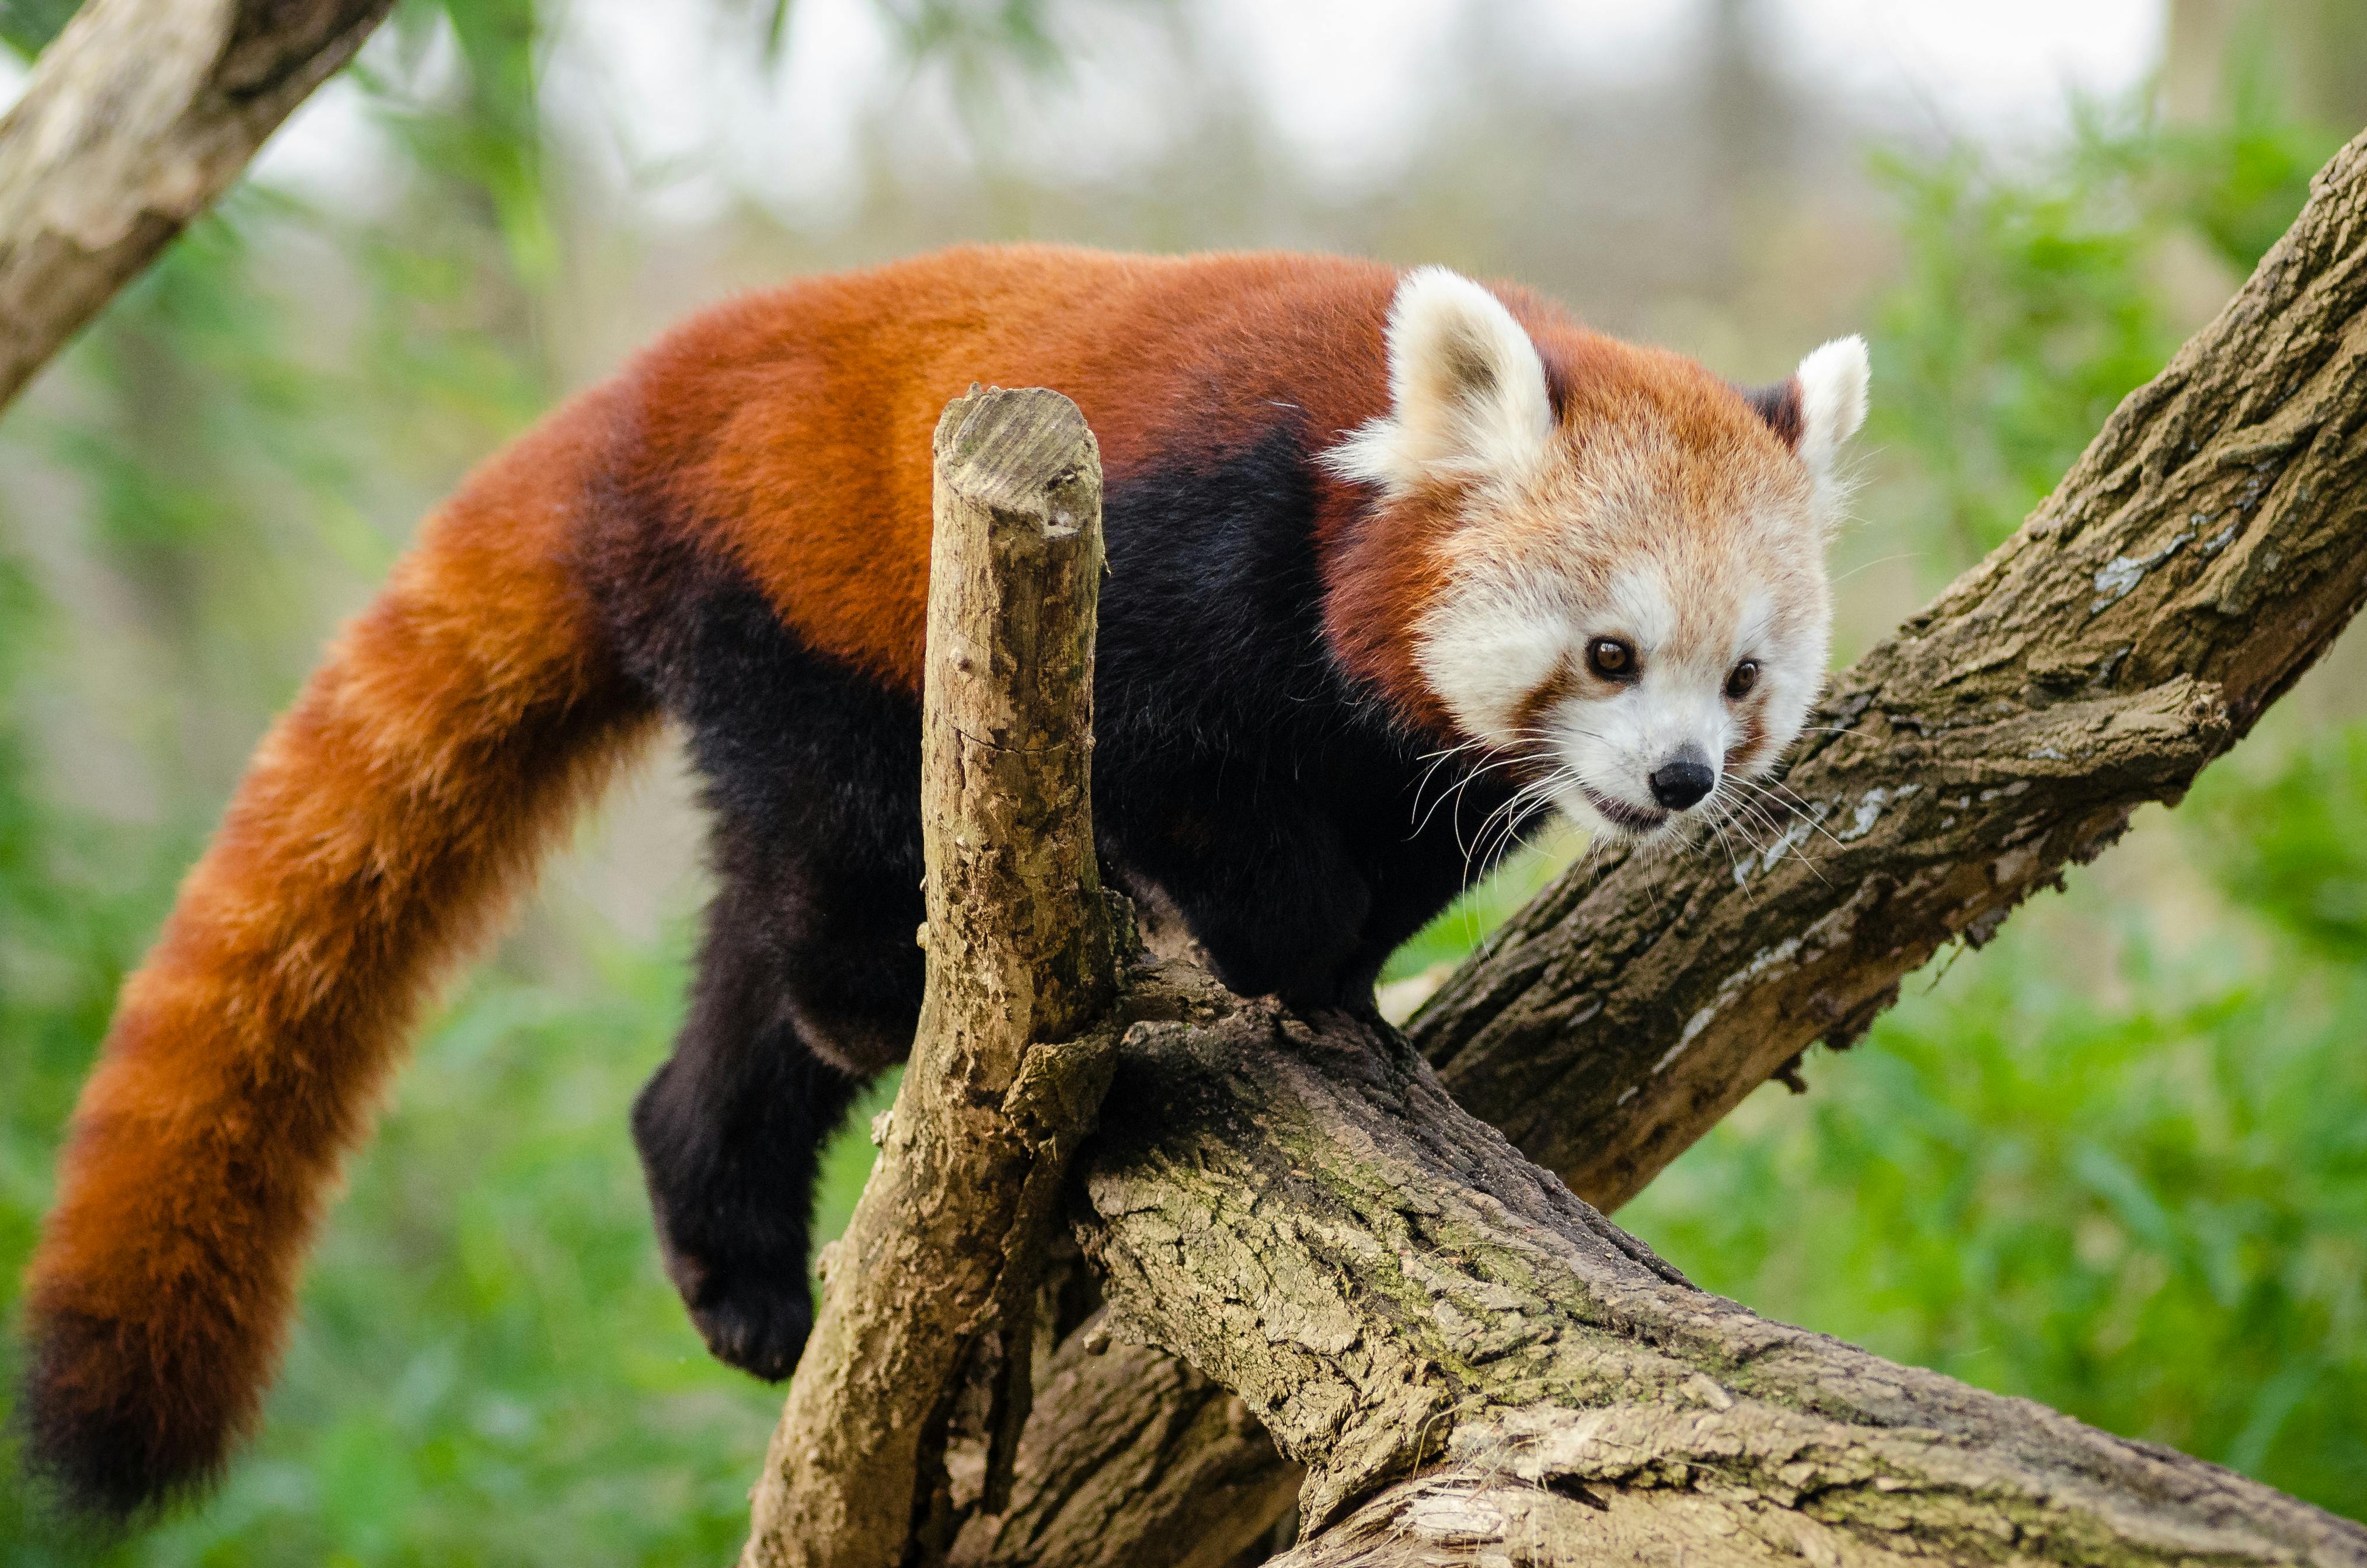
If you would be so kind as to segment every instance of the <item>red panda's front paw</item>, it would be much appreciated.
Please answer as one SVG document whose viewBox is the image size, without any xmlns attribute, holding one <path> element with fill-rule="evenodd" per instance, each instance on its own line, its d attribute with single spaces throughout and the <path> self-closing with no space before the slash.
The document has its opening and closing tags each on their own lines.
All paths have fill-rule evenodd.
<svg viewBox="0 0 2367 1568">
<path fill-rule="evenodd" d="M 711 1355 L 767 1381 L 782 1381 L 793 1372 L 813 1325 L 810 1294 L 800 1272 L 752 1271 L 716 1267 L 668 1250 L 666 1267 Z"/>
<path fill-rule="evenodd" d="M 811 1307 L 805 1300 L 759 1290 L 730 1298 L 710 1307 L 693 1311 L 692 1315 L 712 1355 L 769 1382 L 783 1381 L 793 1373 L 813 1324 Z"/>
</svg>

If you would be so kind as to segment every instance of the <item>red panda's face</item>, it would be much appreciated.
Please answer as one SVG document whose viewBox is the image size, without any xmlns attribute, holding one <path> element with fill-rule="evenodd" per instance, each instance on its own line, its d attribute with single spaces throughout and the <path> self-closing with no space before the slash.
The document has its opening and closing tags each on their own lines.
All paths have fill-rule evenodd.
<svg viewBox="0 0 2367 1568">
<path fill-rule="evenodd" d="M 1329 454 L 1334 471 L 1379 486 L 1385 505 L 1420 502 L 1444 519 L 1430 537 L 1436 585 L 1407 627 L 1422 681 L 1466 741 L 1507 758 L 1529 801 L 1551 802 L 1583 826 L 1614 837 L 1655 838 L 1688 821 L 1751 817 L 1757 783 L 1797 736 L 1825 677 L 1831 614 L 1822 551 L 1837 504 L 1832 459 L 1863 415 L 1864 347 L 1850 338 L 1812 354 L 1764 413 L 1688 360 L 1595 339 L 1556 410 L 1535 346 L 1493 295 L 1454 274 L 1425 268 L 1401 286 L 1390 324 L 1393 409 Z"/>
</svg>

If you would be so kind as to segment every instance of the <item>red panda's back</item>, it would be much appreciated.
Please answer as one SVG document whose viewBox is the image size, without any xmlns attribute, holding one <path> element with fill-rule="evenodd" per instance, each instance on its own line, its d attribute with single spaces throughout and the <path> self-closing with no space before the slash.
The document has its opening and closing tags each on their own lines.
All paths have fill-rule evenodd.
<svg viewBox="0 0 2367 1568">
<path fill-rule="evenodd" d="M 1271 252 L 1161 258 L 1049 246 L 964 247 L 870 270 L 810 279 L 720 306 L 676 331 L 641 358 L 628 376 L 643 422 L 624 478 L 735 558 L 806 642 L 915 692 L 919 689 L 929 536 L 932 431 L 946 403 L 973 384 L 1049 386 L 1075 399 L 1096 435 L 1113 487 L 1150 463 L 1215 460 L 1290 417 L 1318 431 L 1344 431 L 1384 409 L 1387 393 L 1382 334 L 1396 274 L 1381 264 Z"/>
</svg>

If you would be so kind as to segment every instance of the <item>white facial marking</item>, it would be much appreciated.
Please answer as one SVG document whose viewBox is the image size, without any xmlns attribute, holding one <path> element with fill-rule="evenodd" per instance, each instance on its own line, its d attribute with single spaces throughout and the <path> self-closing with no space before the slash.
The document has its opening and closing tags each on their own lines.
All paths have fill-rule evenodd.
<svg viewBox="0 0 2367 1568">
<path fill-rule="evenodd" d="M 1649 665 L 1659 653 L 1673 642 L 1677 633 L 1677 615 L 1666 576 L 1659 562 L 1648 560 L 1625 568 L 1613 580 L 1607 597 L 1607 623 L 1602 634 L 1624 637 L 1635 642 Z"/>
<path fill-rule="evenodd" d="M 1731 665 L 1755 656 L 1755 651 L 1765 646 L 1770 641 L 1775 607 L 1773 597 L 1762 586 L 1758 586 L 1743 598 L 1737 619 L 1736 633 L 1729 648 L 1729 674 Z"/>
<path fill-rule="evenodd" d="M 1723 696 L 1724 649 L 1695 646 L 1702 606 L 1682 616 L 1664 562 L 1648 557 L 1623 568 L 1612 580 L 1598 610 L 1580 631 L 1583 646 L 1606 637 L 1634 649 L 1634 665 L 1625 680 L 1591 682 L 1554 703 L 1548 727 L 1556 733 L 1557 759 L 1568 780 L 1556 796 L 1571 816 L 1627 832 L 1661 816 L 1670 808 L 1657 796 L 1652 777 L 1673 764 L 1691 762 L 1708 767 L 1714 779 L 1734 730 Z"/>
<path fill-rule="evenodd" d="M 1439 695 L 1464 733 L 1509 744 L 1535 738 L 1522 735 L 1522 710 L 1533 694 L 1554 677 L 1570 653 L 1570 609 L 1551 598 L 1552 583 L 1501 580 L 1467 582 L 1427 619 L 1418 637 L 1417 661 L 1432 690 Z"/>
<path fill-rule="evenodd" d="M 1448 580 L 1412 628 L 1414 662 L 1460 735 L 1508 763 L 1527 800 L 1550 800 L 1581 825 L 1615 838 L 1658 838 L 1680 819 L 1741 823 L 1758 809 L 1742 782 L 1772 770 L 1798 734 L 1823 683 L 1831 619 L 1822 544 L 1844 488 L 1834 478 L 1840 448 L 1864 420 L 1868 370 L 1864 343 L 1854 336 L 1824 345 L 1799 364 L 1800 436 L 1792 449 L 1705 437 L 1682 399 L 1640 395 L 1557 428 L 1536 347 L 1499 300 L 1471 281 L 1433 267 L 1408 275 L 1398 290 L 1388 330 L 1392 407 L 1321 458 L 1336 474 L 1377 487 L 1384 506 L 1427 483 L 1451 480 L 1456 517 L 1435 548 Z M 1618 658 L 1603 665 L 1592 654 L 1604 639 L 1618 643 Z"/>
<path fill-rule="evenodd" d="M 1757 530 L 1730 529 L 1725 557 L 1700 550 L 1635 549 L 1609 577 L 1561 571 L 1554 561 L 1469 561 L 1421 625 L 1416 653 L 1425 677 L 1465 733 L 1528 761 L 1526 776 L 1573 821 L 1613 837 L 1652 836 L 1698 806 L 1718 820 L 1737 808 L 1716 804 L 1779 761 L 1822 686 L 1829 621 L 1820 562 L 1821 531 L 1804 501 L 1780 549 Z M 1606 639 L 1626 651 L 1617 676 L 1597 672 L 1591 651 Z M 1747 660 L 1756 666 L 1748 688 L 1734 694 L 1735 670 Z"/>
</svg>

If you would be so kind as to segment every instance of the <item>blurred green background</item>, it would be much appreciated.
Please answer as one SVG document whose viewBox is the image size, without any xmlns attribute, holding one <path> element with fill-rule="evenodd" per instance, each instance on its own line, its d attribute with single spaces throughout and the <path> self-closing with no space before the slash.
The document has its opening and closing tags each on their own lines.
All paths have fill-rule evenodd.
<svg viewBox="0 0 2367 1568">
<path fill-rule="evenodd" d="M 2011 529 L 2124 395 L 2220 301 L 2299 207 L 2310 171 L 2367 117 L 2367 28 L 2345 4 L 2165 3 L 2136 81 L 2006 125 L 1827 89 L 1775 50 L 1782 0 L 1672 0 L 1655 51 L 1566 70 L 1531 46 L 1521 6 L 1453 5 L 1424 100 L 1344 164 L 1268 112 L 1225 31 L 1242 11 L 1135 0 L 715 0 L 651 12 L 537 0 L 403 0 L 395 20 L 218 212 L 196 226 L 0 423 L 0 1315 L 12 1316 L 61 1129 L 109 1009 L 266 721 L 463 468 L 681 312 L 742 286 L 966 237 L 1060 237 L 1150 247 L 1314 244 L 1523 277 L 1613 329 L 1687 347 L 1738 379 L 1771 378 L 1825 335 L 1862 327 L 1873 337 L 1876 389 L 1856 525 L 1837 547 L 1846 658 Z M 1811 1056 L 1806 1098 L 1763 1090 L 1622 1215 L 1693 1277 L 1761 1311 L 2230 1465 L 2339 1511 L 2367 1517 L 2367 677 L 2354 633 L 2177 812 L 2147 811 L 2125 842 L 1976 954 L 1946 954 L 1852 1053 Z M 0 1562 L 191 1564 L 723 1563 L 734 1550 L 776 1396 L 707 1360 L 657 1267 L 623 1113 L 675 1027 L 700 877 L 686 785 L 673 757 L 606 808 L 505 942 L 448 999 L 335 1212 L 263 1437 L 209 1506 L 106 1550 L 52 1534 L 10 1473 L 0 1479 Z M 1407 1006 L 1550 870 L 1562 844 L 1510 867 L 1399 956 L 1392 998 Z M 831 129 L 797 109 L 847 28 L 867 29 L 869 86 Z M 30 60 L 72 6 L 0 0 L 0 39 Z M 631 134 L 710 84 L 723 101 L 705 133 Z M 855 1138 L 835 1150 L 824 1207 L 843 1218 L 870 1153 Z M 703 62 L 712 77 L 636 82 L 640 56 Z"/>
</svg>

